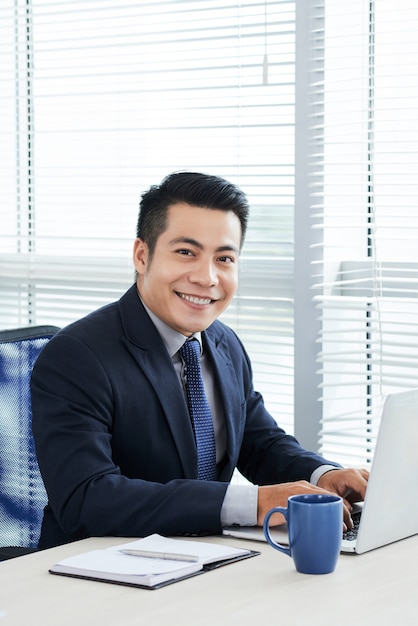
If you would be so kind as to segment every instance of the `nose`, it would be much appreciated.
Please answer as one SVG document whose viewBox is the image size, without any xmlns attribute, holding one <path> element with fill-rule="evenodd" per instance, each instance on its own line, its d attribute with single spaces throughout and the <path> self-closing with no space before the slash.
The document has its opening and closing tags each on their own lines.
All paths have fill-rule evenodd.
<svg viewBox="0 0 418 626">
<path fill-rule="evenodd" d="M 217 268 L 215 263 L 211 260 L 204 259 L 200 259 L 198 263 L 194 267 L 189 276 L 190 281 L 198 284 L 205 287 L 212 287 L 217 285 L 219 281 Z"/>
</svg>

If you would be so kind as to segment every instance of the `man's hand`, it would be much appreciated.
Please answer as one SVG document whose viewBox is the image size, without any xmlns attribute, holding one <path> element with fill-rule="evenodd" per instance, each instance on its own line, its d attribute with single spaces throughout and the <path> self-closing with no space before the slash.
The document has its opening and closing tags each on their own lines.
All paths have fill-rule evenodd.
<svg viewBox="0 0 418 626">
<path fill-rule="evenodd" d="M 328 493 L 325 489 L 321 488 L 303 480 L 298 481 L 258 487 L 257 525 L 262 526 L 267 512 L 273 508 L 278 506 L 287 508 L 288 504 L 288 497 L 301 494 L 313 494 L 317 493 L 321 494 Z M 283 515 L 278 513 L 274 515 L 270 518 L 270 525 L 284 524 L 285 520 Z"/>
<path fill-rule="evenodd" d="M 258 491 L 257 525 L 262 526 L 265 516 L 270 509 L 279 506 L 286 508 L 288 504 L 288 498 L 294 495 L 305 494 L 326 493 L 337 494 L 343 498 L 344 508 L 343 512 L 344 518 L 343 530 L 354 527 L 351 517 L 352 503 L 364 500 L 369 474 L 368 470 L 348 468 L 331 470 L 322 475 L 316 487 L 305 480 L 266 486 L 259 486 Z M 284 524 L 285 520 L 280 513 L 270 517 L 270 525 Z"/>
<path fill-rule="evenodd" d="M 351 517 L 352 504 L 364 500 L 366 492 L 369 475 L 369 471 L 362 469 L 347 468 L 349 469 L 341 469 L 331 470 L 322 475 L 318 482 L 318 486 L 330 492 L 335 493 L 343 498 L 344 502 L 344 523 L 348 528 L 352 528 L 353 524 Z"/>
</svg>

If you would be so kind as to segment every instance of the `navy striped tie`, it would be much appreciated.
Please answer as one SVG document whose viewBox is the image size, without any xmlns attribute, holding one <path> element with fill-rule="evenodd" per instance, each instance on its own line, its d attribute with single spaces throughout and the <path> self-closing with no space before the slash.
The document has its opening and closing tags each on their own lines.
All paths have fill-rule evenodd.
<svg viewBox="0 0 418 626">
<path fill-rule="evenodd" d="M 216 474 L 216 454 L 214 433 L 211 413 L 208 401 L 205 393 L 200 363 L 200 345 L 196 338 L 185 342 L 179 351 L 184 362 L 185 368 L 185 386 L 187 394 L 189 410 L 192 421 L 196 443 L 198 459 L 198 479 L 203 480 L 215 480 Z"/>
</svg>

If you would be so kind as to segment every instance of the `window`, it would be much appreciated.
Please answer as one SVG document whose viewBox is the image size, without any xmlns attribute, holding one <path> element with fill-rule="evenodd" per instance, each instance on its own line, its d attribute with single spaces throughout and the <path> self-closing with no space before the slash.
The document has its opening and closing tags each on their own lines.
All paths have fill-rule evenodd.
<svg viewBox="0 0 418 626">
<path fill-rule="evenodd" d="M 112 0 L 3 0 L 0 9 L 1 47 L 0 81 L 0 172 L 5 184 L 0 186 L 0 298 L 0 323 L 3 328 L 43 323 L 63 325 L 120 296 L 134 279 L 131 257 L 140 194 L 171 171 L 189 169 L 218 174 L 240 185 L 247 193 L 253 210 L 241 266 L 240 289 L 224 319 L 239 332 L 252 358 L 257 388 L 261 390 L 270 409 L 284 427 L 293 428 L 293 256 L 295 61 L 295 1 L 247 0 L 226 3 L 218 0 L 157 1 L 126 0 L 122 3 Z"/>
<path fill-rule="evenodd" d="M 413 0 L 288 1 L 272 0 L 154 0 L 99 0 L 3 0 L 0 7 L 0 299 L 0 326 L 9 327 L 41 323 L 63 325 L 120 296 L 133 280 L 131 256 L 140 193 L 173 170 L 194 169 L 222 175 L 241 186 L 251 199 L 252 215 L 241 261 L 239 292 L 223 319 L 238 331 L 252 358 L 256 383 L 273 415 L 306 446 L 347 463 L 363 464 L 371 460 L 383 400 L 388 393 L 418 385 L 418 251 L 417 183 L 418 141 L 417 37 L 418 10 Z"/>
<path fill-rule="evenodd" d="M 324 115 L 315 119 L 316 141 L 323 145 L 323 158 L 313 180 L 311 200 L 312 226 L 320 231 L 322 264 L 313 265 L 313 292 L 321 322 L 319 362 L 323 411 L 321 441 L 323 454 L 351 463 L 362 464 L 371 460 L 383 402 L 387 394 L 418 386 L 418 169 L 418 87 L 415 78 L 418 68 L 418 7 L 410 0 L 381 0 L 374 2 L 355 0 L 351 2 L 325 2 L 323 44 L 317 47 L 317 63 L 323 63 L 325 86 L 311 85 Z"/>
</svg>

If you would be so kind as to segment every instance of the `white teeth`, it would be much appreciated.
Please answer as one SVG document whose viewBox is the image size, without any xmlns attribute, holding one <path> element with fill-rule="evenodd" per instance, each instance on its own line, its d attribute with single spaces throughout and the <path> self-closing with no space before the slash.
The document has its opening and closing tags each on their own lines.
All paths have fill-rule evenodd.
<svg viewBox="0 0 418 626">
<path fill-rule="evenodd" d="M 194 297 L 183 294 L 178 294 L 184 299 L 195 304 L 204 305 L 210 304 L 211 300 L 212 299 Z"/>
</svg>

